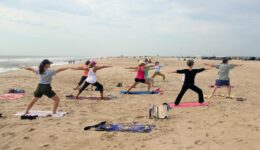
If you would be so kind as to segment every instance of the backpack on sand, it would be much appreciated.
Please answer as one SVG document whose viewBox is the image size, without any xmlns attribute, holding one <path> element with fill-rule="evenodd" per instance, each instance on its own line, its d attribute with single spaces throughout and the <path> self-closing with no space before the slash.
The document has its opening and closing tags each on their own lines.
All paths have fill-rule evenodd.
<svg viewBox="0 0 260 150">
<path fill-rule="evenodd" d="M 168 113 L 171 108 L 170 107 L 167 103 L 164 103 L 158 106 L 155 106 L 155 105 L 150 108 L 149 111 L 149 118 L 152 119 L 167 119 L 168 117 Z"/>
</svg>

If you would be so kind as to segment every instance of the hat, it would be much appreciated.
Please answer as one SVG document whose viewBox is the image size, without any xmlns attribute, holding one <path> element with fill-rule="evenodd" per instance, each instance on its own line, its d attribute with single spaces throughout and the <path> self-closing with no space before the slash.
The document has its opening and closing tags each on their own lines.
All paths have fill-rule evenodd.
<svg viewBox="0 0 260 150">
<path fill-rule="evenodd" d="M 90 60 L 90 65 L 95 66 L 97 64 L 96 61 L 92 60 L 91 62 Z"/>
<path fill-rule="evenodd" d="M 43 65 L 50 64 L 54 63 L 48 60 L 49 59 L 44 59 L 41 63 Z"/>
<path fill-rule="evenodd" d="M 145 62 L 141 61 L 139 61 L 139 65 L 145 64 Z"/>
</svg>

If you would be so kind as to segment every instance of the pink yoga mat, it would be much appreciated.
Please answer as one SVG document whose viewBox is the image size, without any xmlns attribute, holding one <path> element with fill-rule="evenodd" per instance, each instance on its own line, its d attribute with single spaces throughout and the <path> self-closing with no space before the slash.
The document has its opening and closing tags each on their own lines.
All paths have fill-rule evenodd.
<svg viewBox="0 0 260 150">
<path fill-rule="evenodd" d="M 203 104 L 196 102 L 183 102 L 185 103 L 181 103 L 177 106 L 176 107 L 174 103 L 169 103 L 170 107 L 173 108 L 184 108 L 191 107 L 204 106 L 208 106 L 208 103 L 207 102 L 201 103 Z"/>
<path fill-rule="evenodd" d="M 0 100 L 14 100 L 19 99 L 23 97 L 24 97 L 25 94 L 5 94 L 0 96 Z"/>
</svg>

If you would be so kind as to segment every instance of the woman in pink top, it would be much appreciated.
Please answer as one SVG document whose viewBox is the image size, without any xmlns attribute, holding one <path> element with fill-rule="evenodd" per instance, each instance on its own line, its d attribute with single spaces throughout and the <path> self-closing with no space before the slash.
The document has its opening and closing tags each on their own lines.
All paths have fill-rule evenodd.
<svg viewBox="0 0 260 150">
<path fill-rule="evenodd" d="M 130 92 L 132 88 L 134 88 L 137 84 L 142 83 L 147 84 L 148 86 L 148 91 L 150 91 L 151 84 L 150 80 L 146 80 L 145 77 L 145 69 L 152 67 L 154 66 L 146 66 L 144 62 L 142 60 L 141 62 L 140 60 L 139 65 L 138 67 L 130 67 L 125 69 L 135 69 L 137 70 L 137 74 L 135 79 L 135 83 L 126 91 L 129 92 Z"/>
</svg>

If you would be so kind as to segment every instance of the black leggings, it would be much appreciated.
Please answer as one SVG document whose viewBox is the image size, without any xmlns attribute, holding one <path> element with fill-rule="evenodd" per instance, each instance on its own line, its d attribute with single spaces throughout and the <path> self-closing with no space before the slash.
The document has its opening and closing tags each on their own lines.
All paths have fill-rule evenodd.
<svg viewBox="0 0 260 150">
<path fill-rule="evenodd" d="M 188 89 L 190 89 L 197 93 L 198 93 L 199 99 L 199 103 L 203 103 L 204 101 L 203 93 L 201 89 L 194 85 L 188 85 L 190 86 L 184 85 L 183 86 L 175 102 L 175 105 L 179 105 L 180 102 L 182 98 Z"/>
<path fill-rule="evenodd" d="M 101 91 L 99 92 L 103 92 L 103 85 L 98 82 L 97 82 L 93 84 L 87 82 L 86 81 L 82 87 L 81 86 L 80 93 L 86 89 L 90 84 L 95 86 Z"/>
<path fill-rule="evenodd" d="M 86 80 L 87 76 L 82 76 L 79 83 L 78 82 L 78 86 L 81 86 L 84 81 Z"/>
</svg>

